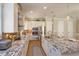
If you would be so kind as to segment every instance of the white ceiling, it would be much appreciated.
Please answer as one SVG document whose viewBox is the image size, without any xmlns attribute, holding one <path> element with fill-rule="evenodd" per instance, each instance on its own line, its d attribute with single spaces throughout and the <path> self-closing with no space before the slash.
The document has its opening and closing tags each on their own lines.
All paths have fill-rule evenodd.
<svg viewBox="0 0 79 59">
<path fill-rule="evenodd" d="M 21 3 L 23 10 L 24 13 L 27 17 L 37 17 L 38 18 L 38 17 L 46 17 L 47 15 L 48 17 L 53 17 L 54 15 L 56 15 L 56 17 L 66 17 L 68 13 L 71 16 L 73 17 L 79 18 L 79 4 L 76 3 L 66 4 L 66 3 Z M 43 9 L 44 6 L 48 8 L 46 10 Z M 69 5 L 69 9 L 67 8 L 67 5 Z M 31 14 L 30 11 L 34 11 Z M 69 11 L 68 10 L 69 10 Z"/>
</svg>

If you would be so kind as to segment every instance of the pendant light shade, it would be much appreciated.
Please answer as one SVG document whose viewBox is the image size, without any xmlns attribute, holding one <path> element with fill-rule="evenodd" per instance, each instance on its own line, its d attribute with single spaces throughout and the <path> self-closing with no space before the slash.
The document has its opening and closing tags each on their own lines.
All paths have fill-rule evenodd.
<svg viewBox="0 0 79 59">
<path fill-rule="evenodd" d="M 67 16 L 67 20 L 71 19 L 70 18 L 70 16 Z"/>
<path fill-rule="evenodd" d="M 67 14 L 66 19 L 69 20 L 70 19 L 69 12 L 69 4 L 67 4 Z"/>
</svg>

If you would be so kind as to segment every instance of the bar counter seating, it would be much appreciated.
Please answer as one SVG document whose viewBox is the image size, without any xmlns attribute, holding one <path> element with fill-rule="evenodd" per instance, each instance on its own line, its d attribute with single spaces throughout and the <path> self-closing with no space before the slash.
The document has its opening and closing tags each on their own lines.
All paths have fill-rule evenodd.
<svg viewBox="0 0 79 59">
<path fill-rule="evenodd" d="M 16 41 L 14 40 L 20 39 L 20 35 L 18 31 L 17 33 L 3 33 L 2 38 L 1 40 L 0 38 L 0 50 L 5 50 L 12 46 L 12 42 Z"/>
</svg>

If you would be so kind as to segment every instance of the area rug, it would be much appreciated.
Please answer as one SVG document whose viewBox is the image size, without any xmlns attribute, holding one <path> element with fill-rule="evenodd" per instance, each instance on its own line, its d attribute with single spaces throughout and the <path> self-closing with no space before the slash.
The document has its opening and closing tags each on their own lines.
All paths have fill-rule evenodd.
<svg viewBox="0 0 79 59">
<path fill-rule="evenodd" d="M 33 46 L 32 49 L 32 56 L 45 56 L 43 51 L 42 51 L 41 47 L 37 46 Z"/>
</svg>

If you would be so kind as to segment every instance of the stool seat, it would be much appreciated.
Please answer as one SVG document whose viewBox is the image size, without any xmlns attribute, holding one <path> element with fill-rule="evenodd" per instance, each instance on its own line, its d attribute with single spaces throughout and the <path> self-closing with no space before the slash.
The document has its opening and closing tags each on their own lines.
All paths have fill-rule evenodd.
<svg viewBox="0 0 79 59">
<path fill-rule="evenodd" d="M 0 50 L 5 50 L 9 48 L 10 46 L 11 48 L 11 40 L 1 39 L 0 40 Z"/>
</svg>

